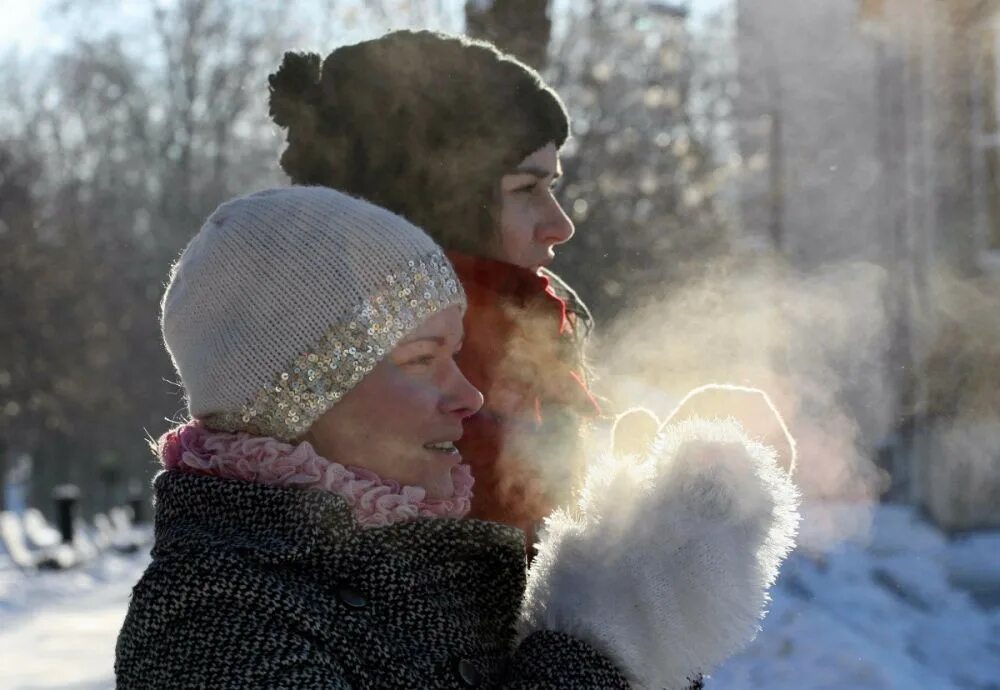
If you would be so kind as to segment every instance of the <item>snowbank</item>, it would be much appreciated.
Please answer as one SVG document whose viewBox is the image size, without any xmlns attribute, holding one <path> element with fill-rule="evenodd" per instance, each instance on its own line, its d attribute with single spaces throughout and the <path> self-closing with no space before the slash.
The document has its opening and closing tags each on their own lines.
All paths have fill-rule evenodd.
<svg viewBox="0 0 1000 690">
<path fill-rule="evenodd" d="M 804 524 L 806 546 L 793 555 L 782 572 L 769 614 L 757 639 L 743 654 L 727 662 L 706 684 L 711 689 L 823 690 L 846 687 L 879 690 L 983 690 L 1000 688 L 1000 585 L 1000 533 L 988 533 L 949 541 L 907 507 L 883 506 L 874 511 L 849 505 L 806 510 Z M 810 551 L 808 541 L 826 530 L 816 525 L 852 525 L 853 532 L 838 544 L 827 544 L 824 551 Z"/>
</svg>

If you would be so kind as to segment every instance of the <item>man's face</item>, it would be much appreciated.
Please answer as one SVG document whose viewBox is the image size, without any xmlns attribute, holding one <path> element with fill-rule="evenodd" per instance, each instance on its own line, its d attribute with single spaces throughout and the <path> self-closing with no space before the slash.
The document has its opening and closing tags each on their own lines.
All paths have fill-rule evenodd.
<svg viewBox="0 0 1000 690">
<path fill-rule="evenodd" d="M 553 194 L 555 183 L 562 173 L 558 152 L 553 142 L 524 158 L 516 167 L 501 178 L 501 209 L 500 230 L 501 250 L 500 259 L 535 272 L 551 263 L 555 256 L 554 247 L 573 237 L 574 225 L 561 207 Z"/>
</svg>

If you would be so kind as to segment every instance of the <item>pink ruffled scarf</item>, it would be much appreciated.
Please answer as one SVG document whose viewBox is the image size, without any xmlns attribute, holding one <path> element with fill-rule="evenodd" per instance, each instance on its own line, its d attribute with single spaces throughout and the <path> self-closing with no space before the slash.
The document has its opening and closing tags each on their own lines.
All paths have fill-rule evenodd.
<svg viewBox="0 0 1000 690">
<path fill-rule="evenodd" d="M 461 463 L 451 471 L 455 492 L 449 499 L 427 499 L 424 488 L 401 485 L 397 482 L 384 479 L 364 468 L 342 465 L 319 456 L 307 441 L 294 445 L 273 438 L 207 430 L 199 421 L 192 421 L 169 431 L 158 440 L 158 453 L 164 467 L 168 470 L 255 482 L 267 485 L 326 491 L 346 499 L 361 527 L 382 527 L 422 517 L 462 518 L 470 511 L 473 480 L 469 466 Z"/>
</svg>

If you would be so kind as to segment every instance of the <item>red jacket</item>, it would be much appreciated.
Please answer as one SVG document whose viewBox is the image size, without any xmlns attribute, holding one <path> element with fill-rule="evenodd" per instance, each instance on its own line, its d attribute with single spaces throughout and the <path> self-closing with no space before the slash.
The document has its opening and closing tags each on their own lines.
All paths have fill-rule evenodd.
<svg viewBox="0 0 1000 690">
<path fill-rule="evenodd" d="M 471 517 L 503 522 L 527 530 L 553 508 L 556 501 L 568 492 L 579 469 L 575 453 L 582 423 L 601 414 L 599 406 L 585 384 L 582 371 L 574 369 L 575 319 L 547 279 L 510 263 L 453 253 L 448 254 L 468 296 L 468 309 L 464 319 L 465 341 L 457 360 L 465 376 L 484 394 L 485 403 L 481 411 L 466 421 L 462 440 L 457 445 L 476 478 Z"/>
</svg>

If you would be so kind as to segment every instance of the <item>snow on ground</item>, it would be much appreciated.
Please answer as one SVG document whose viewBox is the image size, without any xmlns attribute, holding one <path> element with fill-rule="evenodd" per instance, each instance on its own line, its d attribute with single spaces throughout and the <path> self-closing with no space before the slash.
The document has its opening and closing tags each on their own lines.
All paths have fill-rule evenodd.
<svg viewBox="0 0 1000 690">
<path fill-rule="evenodd" d="M 740 690 L 752 688 L 822 690 L 847 687 L 880 690 L 1000 690 L 1000 533 L 994 532 L 950 540 L 921 520 L 909 507 L 881 506 L 871 516 L 870 525 L 866 509 L 841 506 L 834 509 L 804 511 L 802 545 L 783 569 L 763 631 L 743 654 L 726 662 L 706 684 L 708 688 Z M 852 525 L 852 536 L 832 545 L 827 526 Z"/>
<path fill-rule="evenodd" d="M 114 687 L 113 664 L 115 640 L 123 619 L 132 587 L 148 563 L 148 554 L 142 553 L 129 556 L 106 554 L 87 567 L 65 572 L 45 572 L 26 574 L 0 563 L 0 689 L 37 690 L 55 688 L 93 689 Z"/>
<path fill-rule="evenodd" d="M 776 587 L 773 604 L 758 639 L 741 655 L 728 661 L 705 683 L 710 690 L 829 690 L 842 688 L 882 690 L 1000 690 L 1000 531 L 949 540 L 923 522 L 911 509 L 886 505 L 872 511 L 862 507 L 842 506 L 806 510 L 801 549 L 789 560 Z M 104 688 L 113 686 L 113 645 L 126 609 L 129 592 L 148 561 L 147 555 L 126 556 L 106 555 L 93 565 L 73 572 L 25 575 L 0 565 L 0 689 Z"/>
</svg>

